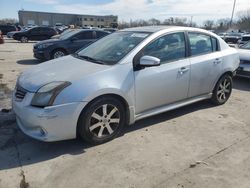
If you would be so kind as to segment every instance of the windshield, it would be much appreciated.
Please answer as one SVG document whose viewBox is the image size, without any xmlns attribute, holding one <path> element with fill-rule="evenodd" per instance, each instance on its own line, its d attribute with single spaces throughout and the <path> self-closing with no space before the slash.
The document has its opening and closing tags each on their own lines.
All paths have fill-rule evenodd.
<svg viewBox="0 0 250 188">
<path fill-rule="evenodd" d="M 74 35 L 80 31 L 80 29 L 75 29 L 77 30 L 68 30 L 64 32 L 66 33 L 63 32 L 60 36 L 59 38 L 65 40 L 63 39 L 67 39 Z"/>
<path fill-rule="evenodd" d="M 140 32 L 130 32 L 123 31 L 119 32 L 116 32 L 107 36 L 103 38 L 83 49 L 78 52 L 77 55 L 79 57 L 84 57 L 84 58 L 88 57 L 88 60 L 93 59 L 100 62 L 100 61 L 104 63 L 102 64 L 112 65 L 117 63 L 124 57 L 141 42 L 146 38 L 148 37 L 150 33 Z"/>
<path fill-rule="evenodd" d="M 239 47 L 242 49 L 249 49 L 250 51 L 250 42 L 247 42 L 247 43 Z"/>
</svg>

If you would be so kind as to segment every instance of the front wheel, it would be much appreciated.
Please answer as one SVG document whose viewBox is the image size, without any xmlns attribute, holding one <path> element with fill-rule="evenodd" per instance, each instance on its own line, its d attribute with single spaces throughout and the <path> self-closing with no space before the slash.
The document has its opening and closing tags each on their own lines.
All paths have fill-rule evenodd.
<svg viewBox="0 0 250 188">
<path fill-rule="evenodd" d="M 84 110 L 80 116 L 78 123 L 78 132 L 81 137 L 86 141 L 92 144 L 101 144 L 111 140 L 115 138 L 122 130 L 125 124 L 126 120 L 126 114 L 125 109 L 121 101 L 115 98 L 107 96 L 108 97 L 103 97 L 96 100 L 89 105 L 86 110 Z"/>
<path fill-rule="evenodd" d="M 52 59 L 54 59 L 65 56 L 66 54 L 67 53 L 63 50 L 59 49 L 54 51 L 53 51 L 52 55 Z"/>
<path fill-rule="evenodd" d="M 232 77 L 229 75 L 225 75 L 221 77 L 217 83 L 214 89 L 213 94 L 211 101 L 215 104 L 217 105 L 221 105 L 225 103 L 229 98 L 231 94 L 232 90 L 232 84 L 233 86 Z"/>
<path fill-rule="evenodd" d="M 27 43 L 28 42 L 28 38 L 24 36 L 22 36 L 20 40 L 22 44 L 23 43 Z"/>
</svg>

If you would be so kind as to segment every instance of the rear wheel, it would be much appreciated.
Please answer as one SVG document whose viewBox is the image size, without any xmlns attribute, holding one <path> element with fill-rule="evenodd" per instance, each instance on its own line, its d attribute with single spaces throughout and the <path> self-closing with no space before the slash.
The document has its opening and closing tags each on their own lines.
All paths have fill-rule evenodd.
<svg viewBox="0 0 250 188">
<path fill-rule="evenodd" d="M 226 74 L 227 75 L 222 76 L 218 82 L 217 83 L 214 89 L 212 99 L 211 99 L 213 103 L 217 105 L 221 105 L 225 103 L 229 98 L 231 94 L 232 90 L 232 84 L 233 86 L 232 77 L 230 75 Z"/>
<path fill-rule="evenodd" d="M 101 144 L 111 140 L 115 138 L 122 130 L 125 124 L 126 115 L 124 105 L 117 99 L 112 97 L 103 97 L 96 100 L 90 104 L 87 108 L 80 116 L 78 124 L 78 131 L 81 137 L 86 141 L 92 144 Z"/>
<path fill-rule="evenodd" d="M 22 36 L 20 40 L 22 43 L 27 43 L 28 42 L 28 38 L 24 36 Z"/>
<path fill-rule="evenodd" d="M 52 59 L 54 59 L 65 56 L 66 54 L 66 52 L 65 51 L 61 49 L 56 49 L 58 50 L 54 50 L 52 54 Z"/>
</svg>

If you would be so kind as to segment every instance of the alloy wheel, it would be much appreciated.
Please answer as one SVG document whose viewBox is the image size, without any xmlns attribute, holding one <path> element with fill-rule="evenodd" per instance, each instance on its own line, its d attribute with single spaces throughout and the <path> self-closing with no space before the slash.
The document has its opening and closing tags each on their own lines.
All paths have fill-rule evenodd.
<svg viewBox="0 0 250 188">
<path fill-rule="evenodd" d="M 220 82 L 217 92 L 217 97 L 219 101 L 223 102 L 227 100 L 229 98 L 231 91 L 232 88 L 231 81 L 225 77 L 225 79 Z"/>
<path fill-rule="evenodd" d="M 54 59 L 65 56 L 65 53 L 62 51 L 56 51 L 53 56 Z"/>
<path fill-rule="evenodd" d="M 101 138 L 109 136 L 113 134 L 119 126 L 120 120 L 120 113 L 118 109 L 114 106 L 110 104 L 104 104 L 96 109 L 92 114 L 90 119 L 89 130 L 93 135 L 94 136 L 98 138 Z"/>
<path fill-rule="evenodd" d="M 28 38 L 23 36 L 22 38 L 21 36 L 21 42 L 23 43 L 27 43 L 28 42 Z"/>
</svg>

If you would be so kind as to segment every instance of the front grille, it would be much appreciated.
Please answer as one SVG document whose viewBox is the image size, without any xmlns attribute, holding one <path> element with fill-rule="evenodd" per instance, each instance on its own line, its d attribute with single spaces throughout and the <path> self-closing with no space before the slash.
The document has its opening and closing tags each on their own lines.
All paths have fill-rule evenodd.
<svg viewBox="0 0 250 188">
<path fill-rule="evenodd" d="M 23 100 L 27 92 L 25 89 L 24 89 L 19 85 L 17 85 L 16 88 L 15 97 L 20 100 Z"/>
</svg>

